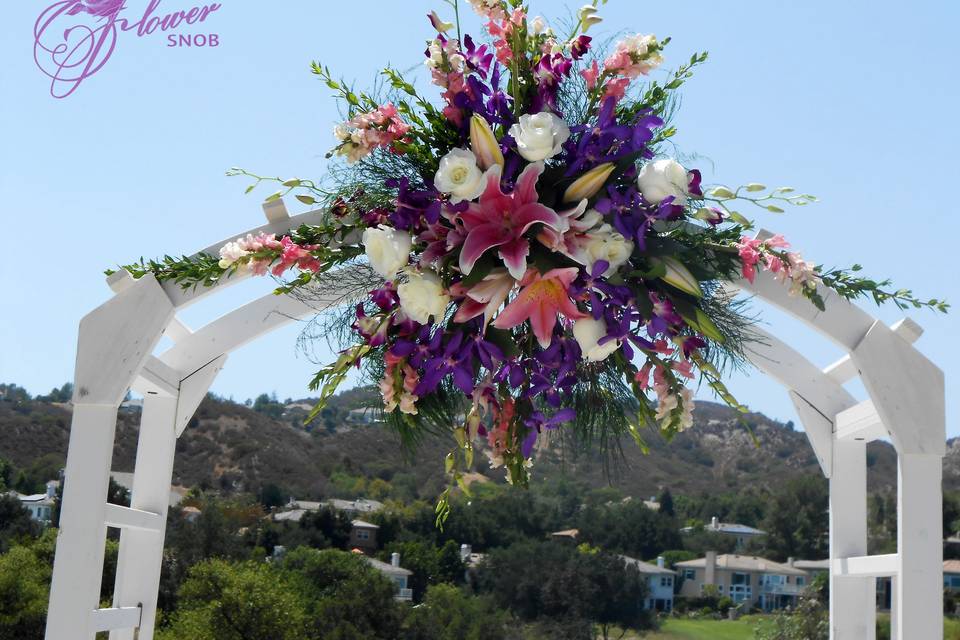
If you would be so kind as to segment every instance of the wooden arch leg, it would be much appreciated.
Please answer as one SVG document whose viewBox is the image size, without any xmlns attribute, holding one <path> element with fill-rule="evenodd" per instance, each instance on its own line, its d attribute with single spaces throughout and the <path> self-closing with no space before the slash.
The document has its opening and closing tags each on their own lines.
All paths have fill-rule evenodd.
<svg viewBox="0 0 960 640">
<path fill-rule="evenodd" d="M 139 610 L 98 610 L 108 512 L 106 500 L 113 449 L 117 410 L 124 396 L 158 342 L 175 311 L 169 299 L 151 275 L 137 281 L 86 316 L 80 324 L 75 381 L 74 407 L 65 473 L 65 480 L 45 636 L 47 640 L 92 639 L 97 631 L 138 622 Z"/>
<path fill-rule="evenodd" d="M 222 356 L 179 382 L 176 393 L 169 395 L 145 395 L 131 499 L 131 508 L 158 514 L 160 526 L 156 529 L 136 528 L 124 528 L 121 533 L 114 598 L 114 608 L 141 607 L 140 629 L 124 628 L 111 631 L 110 640 L 151 640 L 154 632 L 171 480 L 177 439 L 222 367 L 227 356 Z"/>
</svg>

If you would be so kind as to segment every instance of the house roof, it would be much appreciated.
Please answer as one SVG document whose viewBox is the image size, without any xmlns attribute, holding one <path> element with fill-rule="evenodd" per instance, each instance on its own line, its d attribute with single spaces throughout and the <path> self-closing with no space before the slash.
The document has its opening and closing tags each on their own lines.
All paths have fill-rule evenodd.
<svg viewBox="0 0 960 640">
<path fill-rule="evenodd" d="M 359 528 L 379 529 L 379 526 L 359 519 L 355 519 L 351 521 L 352 526 Z"/>
<path fill-rule="evenodd" d="M 579 535 L 579 530 L 575 528 L 573 529 L 564 530 L 553 532 L 550 535 L 553 537 L 564 537 L 576 539 Z"/>
<path fill-rule="evenodd" d="M 21 503 L 24 504 L 52 505 L 56 502 L 53 499 L 48 497 L 46 493 L 25 495 L 14 492 L 13 493 L 18 497 Z"/>
<path fill-rule="evenodd" d="M 796 568 L 806 570 L 817 570 L 828 571 L 830 568 L 830 559 L 823 559 L 821 560 L 798 560 L 794 561 L 793 566 Z"/>
<path fill-rule="evenodd" d="M 744 535 L 753 536 L 766 535 L 765 531 L 746 525 L 735 523 L 725 523 L 719 522 L 715 525 L 712 523 L 708 523 L 703 526 L 703 531 L 709 531 L 731 535 Z M 695 527 L 685 527 L 681 529 L 681 533 L 690 533 L 694 531 Z"/>
<path fill-rule="evenodd" d="M 375 512 L 381 510 L 385 505 L 381 502 L 364 498 L 359 498 L 355 500 L 345 500 L 332 498 L 321 503 L 338 510 L 347 511 L 369 513 Z"/>
<path fill-rule="evenodd" d="M 291 500 L 288 504 L 288 506 L 295 508 L 307 510 L 319 510 L 323 504 L 317 501 L 295 500 Z"/>
<path fill-rule="evenodd" d="M 745 556 L 733 554 L 723 554 L 716 557 L 716 565 L 717 569 L 726 569 L 786 575 L 806 575 L 805 571 L 763 558 L 754 556 Z M 682 568 L 706 568 L 706 557 L 692 560 L 679 562 L 675 566 Z"/>
<path fill-rule="evenodd" d="M 943 562 L 943 573 L 960 574 L 960 560 L 947 560 Z"/>
<path fill-rule="evenodd" d="M 676 572 L 667 568 L 658 566 L 658 565 L 649 563 L 623 555 L 618 556 L 628 564 L 635 567 L 642 573 L 656 575 L 675 575 Z"/>
<path fill-rule="evenodd" d="M 294 509 L 291 510 L 275 513 L 272 517 L 274 521 L 286 521 L 299 522 L 308 511 L 301 509 Z"/>
<path fill-rule="evenodd" d="M 378 570 L 386 574 L 393 575 L 398 575 L 409 576 L 413 574 L 413 572 L 407 569 L 400 567 L 394 567 L 393 565 L 368 556 L 362 556 L 369 564 Z"/>
</svg>

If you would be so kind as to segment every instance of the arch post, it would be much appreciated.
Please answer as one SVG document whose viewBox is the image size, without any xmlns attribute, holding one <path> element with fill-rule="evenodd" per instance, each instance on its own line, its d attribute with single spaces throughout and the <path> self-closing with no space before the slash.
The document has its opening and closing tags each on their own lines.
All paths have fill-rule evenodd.
<svg viewBox="0 0 960 640">
<path fill-rule="evenodd" d="M 80 324 L 75 378 L 74 405 L 64 480 L 64 486 L 46 629 L 46 640 L 92 639 L 97 631 L 139 622 L 139 608 L 98 609 L 108 516 L 124 512 L 106 504 L 118 406 L 159 341 L 166 326 L 174 315 L 174 308 L 153 275 L 128 282 L 118 294 L 83 318 Z"/>
</svg>

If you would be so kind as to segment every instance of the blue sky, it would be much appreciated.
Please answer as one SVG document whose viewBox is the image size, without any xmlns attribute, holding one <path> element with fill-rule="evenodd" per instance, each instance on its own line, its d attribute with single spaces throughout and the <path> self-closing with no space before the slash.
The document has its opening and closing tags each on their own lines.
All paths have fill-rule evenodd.
<svg viewBox="0 0 960 640">
<path fill-rule="evenodd" d="M 432 7 L 449 14 L 443 3 L 374 1 L 253 3 L 228 0 L 206 22 L 182 29 L 181 33 L 217 33 L 218 48 L 170 48 L 163 35 L 121 34 L 111 60 L 67 99 L 55 100 L 33 59 L 33 21 L 53 0 L 6 3 L 0 34 L 0 214 L 7 238 L 0 266 L 3 318 L 0 324 L 0 381 L 16 382 L 39 394 L 72 377 L 78 319 L 110 296 L 101 270 L 136 257 L 188 253 L 262 223 L 258 194 L 244 196 L 245 181 L 222 175 L 232 165 L 271 175 L 312 178 L 322 175 L 338 109 L 324 86 L 308 72 L 308 63 L 316 58 L 360 85 L 369 84 L 386 62 L 403 69 L 418 67 L 430 32 L 424 16 Z M 819 195 L 822 203 L 779 215 L 757 212 L 760 225 L 784 233 L 809 259 L 837 266 L 861 262 L 869 274 L 960 304 L 960 287 L 952 260 L 959 224 L 948 192 L 957 182 L 953 165 L 960 139 L 954 116 L 960 98 L 955 31 L 960 5 L 952 2 L 917 2 L 908 11 L 893 2 L 644 2 L 613 0 L 600 11 L 606 19 L 595 36 L 629 30 L 673 37 L 665 67 L 672 68 L 698 50 L 710 50 L 711 58 L 684 90 L 676 143 L 712 183 L 788 185 Z M 213 390 L 239 400 L 274 390 L 281 398 L 307 396 L 306 383 L 316 366 L 296 351 L 296 326 L 272 334 L 234 354 Z M 955 318 L 918 310 L 909 314 L 927 330 L 917 346 L 947 373 L 948 434 L 960 435 L 955 393 L 958 355 Z M 752 408 L 785 420 L 796 418 L 784 391 L 758 373 L 731 376 L 730 389 Z M 760 308 L 769 328 L 823 365 L 840 355 L 817 335 L 770 309 Z M 272 286 L 263 281 L 245 284 L 185 312 L 187 323 L 198 326 Z M 539 1 L 530 13 L 564 18 L 569 4 Z M 160 0 L 157 14 L 193 7 L 189 0 Z M 890 323 L 902 315 L 893 307 L 870 311 Z M 142 13 L 149 0 L 126 0 L 126 14 Z M 480 32 L 468 7 L 461 7 L 466 31 Z"/>
</svg>

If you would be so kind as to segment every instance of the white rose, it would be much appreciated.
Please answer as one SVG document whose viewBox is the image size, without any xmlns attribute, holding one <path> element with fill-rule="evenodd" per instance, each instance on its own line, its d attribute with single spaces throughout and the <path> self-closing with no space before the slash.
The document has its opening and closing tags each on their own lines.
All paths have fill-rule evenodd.
<svg viewBox="0 0 960 640">
<path fill-rule="evenodd" d="M 519 154 L 531 163 L 552 157 L 560 152 L 562 144 L 569 138 L 570 132 L 568 127 L 562 119 L 551 113 L 545 111 L 534 115 L 527 114 L 520 117 L 519 122 L 511 126 L 509 133 L 515 140 Z"/>
<path fill-rule="evenodd" d="M 609 266 L 603 275 L 608 275 L 614 272 L 628 260 L 634 248 L 633 242 L 628 240 L 621 234 L 615 231 L 608 225 L 602 225 L 598 230 L 587 235 L 589 239 L 586 245 L 586 251 L 592 264 L 600 260 L 608 261 Z"/>
<path fill-rule="evenodd" d="M 607 334 L 606 323 L 602 320 L 596 320 L 590 316 L 575 321 L 573 327 L 573 334 L 581 349 L 584 358 L 592 362 L 598 362 L 605 359 L 620 347 L 620 340 L 610 340 L 601 345 L 597 343 Z"/>
<path fill-rule="evenodd" d="M 388 280 L 392 279 L 400 269 L 407 264 L 412 242 L 411 234 L 383 225 L 378 227 L 364 229 L 362 240 L 368 259 L 372 268 L 383 277 Z"/>
<path fill-rule="evenodd" d="M 644 165 L 637 178 L 638 187 L 646 201 L 657 205 L 669 196 L 674 196 L 674 204 L 685 205 L 688 193 L 689 179 L 687 170 L 674 159 L 662 159 Z"/>
<path fill-rule="evenodd" d="M 440 161 L 438 170 L 434 178 L 435 187 L 442 192 L 451 194 L 451 200 L 454 204 L 464 200 L 471 200 L 479 196 L 483 188 L 482 172 L 478 166 L 475 154 L 470 150 L 459 148 L 455 148 L 445 155 Z"/>
<path fill-rule="evenodd" d="M 435 319 L 442 319 L 451 298 L 445 292 L 437 275 L 430 271 L 426 271 L 422 273 L 411 273 L 407 282 L 398 286 L 397 291 L 401 307 L 407 316 L 413 320 L 422 324 L 426 324 L 432 315 Z"/>
</svg>

